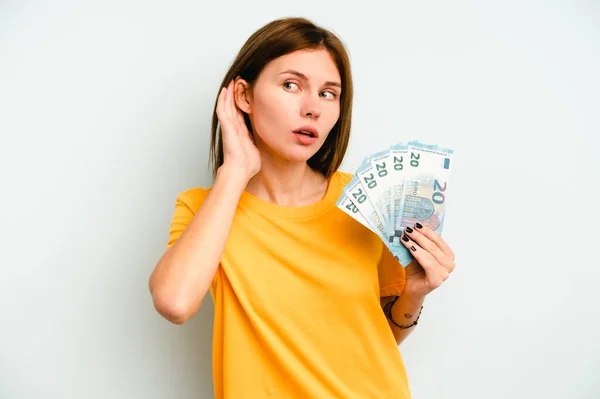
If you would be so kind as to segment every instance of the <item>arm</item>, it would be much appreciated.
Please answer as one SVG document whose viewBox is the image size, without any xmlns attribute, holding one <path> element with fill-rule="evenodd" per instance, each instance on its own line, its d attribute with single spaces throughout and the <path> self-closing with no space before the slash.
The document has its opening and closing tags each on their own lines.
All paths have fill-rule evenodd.
<svg viewBox="0 0 600 399">
<path fill-rule="evenodd" d="M 235 167 L 223 166 L 218 170 L 215 182 L 206 199 L 186 229 L 175 243 L 169 248 L 156 265 L 149 279 L 149 286 L 155 309 L 165 318 L 175 324 L 184 324 L 198 309 L 209 288 L 218 267 L 229 233 L 237 204 L 248 180 L 247 175 Z"/>
<path fill-rule="evenodd" d="M 236 86 L 239 93 L 244 90 L 244 83 L 231 80 L 227 86 L 221 89 L 215 110 L 221 127 L 221 141 L 223 145 L 223 164 L 218 168 L 214 185 L 195 216 L 179 237 L 158 262 L 149 279 L 149 287 L 156 310 L 168 320 L 176 324 L 181 324 L 188 320 L 199 308 L 204 297 L 209 289 L 220 262 L 231 227 L 238 202 L 249 180 L 261 169 L 261 156 L 253 141 L 241 111 L 234 101 Z"/>
<path fill-rule="evenodd" d="M 412 325 L 419 316 L 424 299 L 414 299 L 405 294 L 401 294 L 397 300 L 395 296 L 381 297 L 381 305 L 387 317 L 388 315 L 388 310 L 391 305 L 391 315 L 394 322 L 388 317 L 388 323 L 390 327 L 398 345 L 400 345 L 406 338 L 417 327 L 415 325 L 409 328 L 399 328 L 395 323 L 404 326 Z"/>
<path fill-rule="evenodd" d="M 412 254 L 415 259 L 405 267 L 406 280 L 401 294 L 392 308 L 391 316 L 396 323 L 402 325 L 410 325 L 418 317 L 425 297 L 444 283 L 455 268 L 455 254 L 440 235 L 428 227 L 417 223 L 415 229 L 407 227 L 401 241 Z M 400 329 L 390 321 L 388 316 L 388 322 L 398 343 L 402 342 L 416 326 L 407 329 Z M 386 306 L 392 302 L 396 297 L 386 297 L 381 299 L 386 315 L 389 316 Z"/>
</svg>

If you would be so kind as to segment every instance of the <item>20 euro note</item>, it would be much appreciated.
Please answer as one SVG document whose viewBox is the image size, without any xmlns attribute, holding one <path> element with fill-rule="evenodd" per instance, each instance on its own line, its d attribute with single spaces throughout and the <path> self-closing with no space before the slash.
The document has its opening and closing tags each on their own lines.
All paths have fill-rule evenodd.
<svg viewBox="0 0 600 399">
<path fill-rule="evenodd" d="M 360 180 L 356 173 L 344 189 L 345 194 L 367 222 L 372 232 L 376 233 L 393 255 L 400 263 L 404 267 L 409 264 L 412 259 L 411 255 L 406 251 L 404 247 L 392 246 L 389 234 L 385 228 L 383 222 L 379 217 L 373 205 L 369 200 L 367 196 Z M 346 208 L 348 209 L 352 211 L 352 208 Z"/>
<path fill-rule="evenodd" d="M 347 195 L 346 193 L 343 193 L 337 201 L 336 206 L 368 229 L 374 232 L 372 227 L 369 224 L 365 217 L 361 214 L 356 206 Z"/>
<path fill-rule="evenodd" d="M 366 221 L 370 229 L 380 237 L 385 242 L 387 242 L 387 235 L 382 221 L 377 214 L 371 202 L 370 202 L 360 181 L 355 174 L 343 190 L 344 193 Z M 353 217 L 356 213 L 353 208 L 345 208 L 351 210 L 353 214 L 349 215 Z M 339 200 L 343 200 L 343 194 L 341 199 Z M 347 202 L 346 205 L 348 207 Z"/>
<path fill-rule="evenodd" d="M 387 213 L 383 198 L 385 189 L 382 185 L 380 175 L 387 175 L 386 164 L 381 162 L 377 163 L 372 162 L 373 156 L 365 157 L 358 168 L 355 175 L 360 181 L 363 191 L 367 196 L 368 200 L 373 206 L 375 212 L 383 224 L 384 236 L 389 236 L 391 231 L 391 225 L 389 218 L 389 214 Z"/>
<path fill-rule="evenodd" d="M 375 229 L 370 225 L 368 220 L 363 216 L 351 198 L 344 192 L 338 200 L 336 206 L 341 209 L 347 214 L 378 236 L 394 256 L 399 260 L 400 264 L 404 266 L 408 265 L 410 259 L 407 258 L 405 253 L 400 253 L 397 248 L 392 248 L 387 237 L 384 237 L 379 230 Z M 365 207 L 362 207 L 369 209 L 369 204 Z M 377 215 L 373 213 L 373 217 L 377 217 Z"/>
<path fill-rule="evenodd" d="M 391 206 L 391 183 L 390 174 L 392 167 L 392 158 L 390 148 L 388 148 L 368 156 L 373 166 L 374 178 L 377 185 L 378 189 L 375 195 L 376 209 L 381 209 L 386 218 L 386 231 L 388 236 L 393 233 L 393 224 Z"/>
<path fill-rule="evenodd" d="M 390 244 L 394 248 L 398 248 L 394 252 L 399 253 L 404 260 L 412 261 L 413 257 L 399 240 L 401 234 L 407 226 L 411 227 L 417 222 L 430 228 L 441 235 L 443 228 L 447 199 L 448 189 L 450 185 L 450 162 L 453 156 L 453 150 L 447 149 L 414 141 L 409 143 L 404 175 L 404 182 L 403 191 L 400 203 L 401 213 L 399 218 L 394 221 L 395 234 Z M 401 261 L 402 265 L 407 265 Z"/>
<path fill-rule="evenodd" d="M 400 205 L 403 194 L 405 171 L 405 160 L 407 159 L 408 149 L 408 143 L 401 143 L 403 142 L 390 146 L 390 156 L 393 167 L 390 168 L 390 215 L 392 225 L 390 235 L 392 240 L 393 238 L 399 239 L 402 232 L 395 231 L 396 221 L 400 220 L 402 209 Z"/>
</svg>

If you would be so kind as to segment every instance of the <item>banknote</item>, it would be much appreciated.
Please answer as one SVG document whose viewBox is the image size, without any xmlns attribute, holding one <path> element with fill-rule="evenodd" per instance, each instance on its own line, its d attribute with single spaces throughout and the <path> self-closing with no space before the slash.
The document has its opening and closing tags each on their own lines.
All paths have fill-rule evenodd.
<svg viewBox="0 0 600 399">
<path fill-rule="evenodd" d="M 413 257 L 399 240 L 402 233 L 407 226 L 412 227 L 418 222 L 423 225 L 427 226 L 441 235 L 443 228 L 448 190 L 450 183 L 450 167 L 454 151 L 434 145 L 425 144 L 417 141 L 413 141 L 408 143 L 408 151 L 404 171 L 404 184 L 399 204 L 400 210 L 398 218 L 394 220 L 394 236 L 390 243 L 397 250 L 391 251 L 404 259 L 409 259 Z"/>
<path fill-rule="evenodd" d="M 395 229 L 396 221 L 400 220 L 402 208 L 401 208 L 400 204 L 403 192 L 405 171 L 405 160 L 407 159 L 408 149 L 408 143 L 401 143 L 393 144 L 390 148 L 390 152 L 393 164 L 393 168 L 391 168 L 390 173 L 391 199 L 391 205 L 390 209 L 392 217 L 390 217 L 392 224 L 390 236 L 392 240 L 395 236 L 397 240 L 399 237 Z"/>
<path fill-rule="evenodd" d="M 342 210 L 347 214 L 357 221 L 370 230 L 374 232 L 372 228 L 367 220 L 359 211 L 355 204 L 351 200 L 346 193 L 343 193 L 335 205 Z"/>
<path fill-rule="evenodd" d="M 356 174 L 344 189 L 344 193 L 337 202 L 337 206 L 349 215 L 354 218 L 362 224 L 367 223 L 369 229 L 375 233 L 383 242 L 393 255 L 397 258 L 401 265 L 406 266 L 413 259 L 404 247 L 392 246 L 389 234 L 385 229 L 382 221 L 375 210 L 373 205 L 369 200 L 361 183 Z M 358 212 L 348 203 L 348 199 L 356 208 Z"/>
<path fill-rule="evenodd" d="M 382 240 L 387 241 L 387 234 L 383 222 L 378 215 L 373 205 L 370 201 L 360 180 L 355 174 L 343 190 L 345 194 L 356 207 L 360 213 L 368 223 L 372 231 L 376 233 Z"/>
<path fill-rule="evenodd" d="M 337 206 L 364 226 L 377 234 L 404 268 L 414 259 L 411 253 L 404 246 L 400 240 L 405 228 L 418 222 L 429 227 L 441 235 L 443 228 L 450 182 L 450 166 L 454 151 L 437 145 L 423 143 L 417 140 L 398 143 L 364 158 L 349 184 L 344 188 L 344 192 L 337 202 Z"/>
<path fill-rule="evenodd" d="M 375 207 L 383 212 L 384 218 L 387 224 L 386 229 L 388 236 L 392 234 L 393 228 L 393 222 L 391 218 L 391 187 L 390 172 L 392 165 L 392 163 L 390 147 L 374 154 L 369 157 L 373 166 L 373 173 L 377 189 L 369 191 L 367 195 L 375 195 L 371 202 L 375 201 Z"/>
<path fill-rule="evenodd" d="M 365 157 L 356 172 L 356 176 L 360 181 L 364 192 L 367 196 L 368 200 L 372 205 L 377 215 L 382 222 L 385 236 L 388 236 L 391 231 L 391 224 L 389 221 L 389 215 L 386 211 L 383 201 L 383 193 L 384 187 L 381 186 L 381 180 L 376 179 L 380 171 L 386 173 L 388 172 L 384 169 L 380 169 L 381 163 L 377 165 L 372 162 L 372 157 Z"/>
</svg>

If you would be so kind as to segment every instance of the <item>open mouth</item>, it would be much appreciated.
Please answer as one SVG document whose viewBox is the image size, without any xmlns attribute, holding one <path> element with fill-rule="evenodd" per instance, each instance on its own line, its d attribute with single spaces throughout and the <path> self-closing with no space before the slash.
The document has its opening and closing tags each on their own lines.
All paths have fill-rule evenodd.
<svg viewBox="0 0 600 399">
<path fill-rule="evenodd" d="M 297 131 L 294 133 L 304 135 L 310 137 L 315 137 L 315 135 L 311 132 L 300 130 L 302 131 Z"/>
</svg>

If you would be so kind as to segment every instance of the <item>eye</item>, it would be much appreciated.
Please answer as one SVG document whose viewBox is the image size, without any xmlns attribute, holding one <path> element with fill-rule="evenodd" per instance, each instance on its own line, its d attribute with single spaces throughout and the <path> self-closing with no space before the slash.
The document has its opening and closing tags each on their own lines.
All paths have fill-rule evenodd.
<svg viewBox="0 0 600 399">
<path fill-rule="evenodd" d="M 299 86 L 295 83 L 293 82 L 286 82 L 283 85 L 286 89 L 290 90 L 294 90 L 288 86 L 292 85 L 290 86 L 297 86 L 295 87 Z"/>
<path fill-rule="evenodd" d="M 321 93 L 324 94 L 328 94 L 331 96 L 329 97 L 325 97 L 328 98 L 333 99 L 337 98 L 337 93 L 328 91 L 326 92 Z"/>
</svg>

